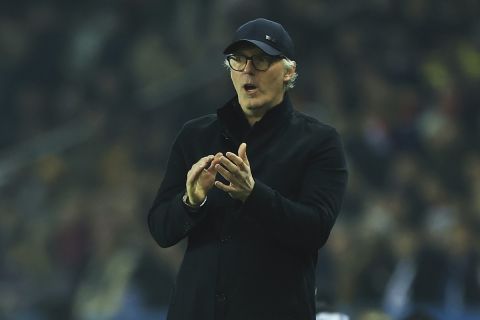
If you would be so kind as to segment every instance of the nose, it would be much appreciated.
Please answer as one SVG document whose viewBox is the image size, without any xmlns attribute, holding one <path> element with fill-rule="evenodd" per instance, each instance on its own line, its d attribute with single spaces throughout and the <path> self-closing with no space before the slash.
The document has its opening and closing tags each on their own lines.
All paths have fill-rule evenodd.
<svg viewBox="0 0 480 320">
<path fill-rule="evenodd" d="M 250 59 L 248 59 L 245 66 L 244 71 L 244 72 L 249 73 L 254 73 L 256 69 L 255 68 L 253 64 L 253 61 Z"/>
</svg>

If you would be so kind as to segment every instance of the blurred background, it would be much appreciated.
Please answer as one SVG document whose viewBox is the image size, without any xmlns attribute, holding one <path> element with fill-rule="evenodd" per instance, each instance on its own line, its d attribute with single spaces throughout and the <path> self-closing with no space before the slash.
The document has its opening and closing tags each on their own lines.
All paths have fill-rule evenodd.
<svg viewBox="0 0 480 320">
<path fill-rule="evenodd" d="M 349 187 L 341 215 L 326 246 L 320 252 L 317 281 L 318 309 L 343 312 L 356 319 L 480 319 L 480 3 L 475 0 L 298 0 L 294 1 L 216 0 L 158 0 L 8 1 L 0 2 L 0 318 L 27 320 L 62 319 L 164 319 L 174 278 L 183 255 L 184 243 L 168 249 L 159 249 L 147 231 L 146 216 L 164 174 L 169 149 L 183 122 L 206 113 L 212 113 L 234 94 L 221 52 L 239 24 L 260 16 L 279 21 L 288 29 L 296 45 L 299 79 L 290 94 L 296 108 L 336 127 L 343 137 L 350 170 Z"/>
</svg>

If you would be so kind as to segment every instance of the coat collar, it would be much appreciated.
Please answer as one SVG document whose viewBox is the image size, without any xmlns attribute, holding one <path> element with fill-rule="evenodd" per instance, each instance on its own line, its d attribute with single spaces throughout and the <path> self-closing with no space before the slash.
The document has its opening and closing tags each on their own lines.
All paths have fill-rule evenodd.
<svg viewBox="0 0 480 320">
<path fill-rule="evenodd" d="M 286 121 L 290 119 L 293 109 L 290 99 L 287 93 L 286 93 L 282 102 L 278 105 L 272 108 L 265 114 L 263 118 L 252 126 L 248 122 L 239 104 L 237 95 L 235 96 L 221 108 L 217 110 L 217 115 L 224 132 L 222 133 L 240 142 L 245 141 L 251 132 L 255 132 L 255 135 L 261 135 L 271 133 L 276 130 Z"/>
</svg>

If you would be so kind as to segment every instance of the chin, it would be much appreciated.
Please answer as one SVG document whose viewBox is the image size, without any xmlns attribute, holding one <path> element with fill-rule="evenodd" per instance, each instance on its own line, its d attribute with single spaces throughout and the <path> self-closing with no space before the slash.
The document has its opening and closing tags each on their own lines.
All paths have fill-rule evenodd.
<svg viewBox="0 0 480 320">
<path fill-rule="evenodd" d="M 262 107 L 262 105 L 258 104 L 247 104 L 246 107 L 246 109 L 254 111 L 255 110 L 261 109 Z"/>
<path fill-rule="evenodd" d="M 245 99 L 241 104 L 243 107 L 245 109 L 254 111 L 262 108 L 264 104 L 260 101 L 256 99 Z"/>
</svg>

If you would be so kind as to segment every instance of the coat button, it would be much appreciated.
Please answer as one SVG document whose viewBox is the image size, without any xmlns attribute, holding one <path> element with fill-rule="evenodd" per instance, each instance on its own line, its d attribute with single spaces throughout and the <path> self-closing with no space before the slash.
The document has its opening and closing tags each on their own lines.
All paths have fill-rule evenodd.
<svg viewBox="0 0 480 320">
<path fill-rule="evenodd" d="M 224 303 L 226 300 L 226 295 L 223 293 L 217 293 L 216 296 L 216 300 L 221 303 Z"/>
</svg>

